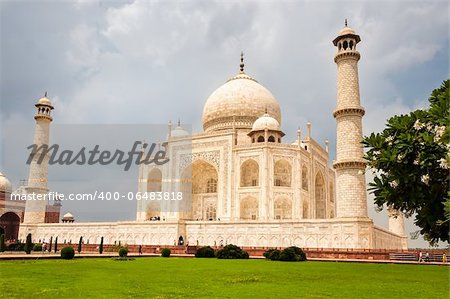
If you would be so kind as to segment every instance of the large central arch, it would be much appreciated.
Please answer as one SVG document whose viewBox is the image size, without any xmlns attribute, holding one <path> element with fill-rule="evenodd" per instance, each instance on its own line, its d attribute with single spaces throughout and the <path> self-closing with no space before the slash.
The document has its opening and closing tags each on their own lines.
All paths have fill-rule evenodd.
<svg viewBox="0 0 450 299">
<path fill-rule="evenodd" d="M 7 212 L 0 217 L 0 227 L 4 230 L 5 240 L 17 240 L 18 238 L 19 229 L 20 223 L 20 218 L 16 213 L 12 212 Z"/>
<path fill-rule="evenodd" d="M 219 186 L 218 177 L 218 173 L 215 167 L 211 164 L 202 160 L 197 160 L 184 171 L 185 174 L 190 174 L 192 177 L 192 209 L 191 214 L 187 217 L 193 220 L 217 220 L 218 195 Z"/>
</svg>

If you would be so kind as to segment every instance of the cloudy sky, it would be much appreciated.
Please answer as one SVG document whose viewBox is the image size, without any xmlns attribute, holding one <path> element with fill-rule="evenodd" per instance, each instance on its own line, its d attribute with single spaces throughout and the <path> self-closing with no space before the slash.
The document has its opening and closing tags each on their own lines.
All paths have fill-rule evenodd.
<svg viewBox="0 0 450 299">
<path fill-rule="evenodd" d="M 293 141 L 298 125 L 304 132 L 306 121 L 312 121 L 313 137 L 321 143 L 328 137 L 333 150 L 335 142 L 335 121 L 331 115 L 335 105 L 336 83 L 336 67 L 333 61 L 335 50 L 331 42 L 342 27 L 345 18 L 362 38 L 359 48 L 362 57 L 359 65 L 362 103 L 366 110 L 364 133 L 382 130 L 387 117 L 427 106 L 427 97 L 449 74 L 449 9 L 447 1 L 399 1 L 395 3 L 375 1 L 342 2 L 320 1 L 238 1 L 136 1 L 0 1 L 0 114 L 2 133 L 33 134 L 34 102 L 47 91 L 55 106 L 54 122 L 61 124 L 163 124 L 180 118 L 183 123 L 192 124 L 194 131 L 200 131 L 203 105 L 210 94 L 238 71 L 240 51 L 244 51 L 246 71 L 272 92 L 280 103 L 282 112 L 282 126 L 286 134 L 285 141 Z M 27 177 L 27 168 L 22 166 L 9 170 L 16 186 L 18 177 Z M 385 215 L 378 215 L 369 207 L 369 212 L 379 224 L 386 225 Z M 8 158 L 2 155 L 2 172 Z M 415 230 L 409 223 L 408 231 Z"/>
</svg>

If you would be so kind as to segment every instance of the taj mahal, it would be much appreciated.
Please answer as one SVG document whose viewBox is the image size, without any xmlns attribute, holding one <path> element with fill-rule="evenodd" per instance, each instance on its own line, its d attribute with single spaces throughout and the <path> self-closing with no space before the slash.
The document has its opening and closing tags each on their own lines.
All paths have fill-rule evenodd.
<svg viewBox="0 0 450 299">
<path fill-rule="evenodd" d="M 136 201 L 136 220 L 114 222 L 60 222 L 59 207 L 50 206 L 44 201 L 28 201 L 22 206 L 12 206 L 4 199 L 14 192 L 32 192 L 44 194 L 49 192 L 47 176 L 49 168 L 47 163 L 31 162 L 27 185 L 13 192 L 9 181 L 4 175 L 0 175 L 0 227 L 23 241 L 30 232 L 35 240 L 48 240 L 56 237 L 60 240 L 78 240 L 81 236 L 92 244 L 98 244 L 103 236 L 105 244 L 112 244 L 119 241 L 123 244 L 150 245 L 172 245 L 179 240 L 195 245 L 234 244 L 247 247 L 285 247 L 293 245 L 306 248 L 407 249 L 403 215 L 389 208 L 389 225 L 387 229 L 376 226 L 368 216 L 365 170 L 367 165 L 363 157 L 362 136 L 362 121 L 365 111 L 360 101 L 358 62 L 361 56 L 357 49 L 360 37 L 346 24 L 331 43 L 337 48 L 334 60 L 337 66 L 337 90 L 336 107 L 330 116 L 336 119 L 336 160 L 330 161 L 328 141 L 323 146 L 311 136 L 311 123 L 307 124 L 307 132 L 297 131 L 296 142 L 284 140 L 280 104 L 272 93 L 246 72 L 242 54 L 238 72 L 212 93 L 205 102 L 202 117 L 203 131 L 191 134 L 180 125 L 169 125 L 167 139 L 163 144 L 170 161 L 162 165 L 141 165 L 136 178 L 139 192 L 182 192 L 190 203 L 186 206 L 173 208 L 181 202 L 169 201 Z M 53 103 L 45 96 L 36 103 L 34 144 L 50 144 Z M 11 216 L 18 229 L 11 229 Z"/>
</svg>

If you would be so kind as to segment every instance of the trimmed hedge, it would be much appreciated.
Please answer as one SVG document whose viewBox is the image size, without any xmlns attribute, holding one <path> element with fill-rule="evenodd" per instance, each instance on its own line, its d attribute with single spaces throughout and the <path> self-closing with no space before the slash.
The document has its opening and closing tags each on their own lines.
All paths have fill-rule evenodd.
<svg viewBox="0 0 450 299">
<path fill-rule="evenodd" d="M 215 252 L 213 248 L 209 246 L 205 246 L 198 249 L 195 254 L 195 257 L 200 258 L 214 258 L 215 256 Z"/>
<path fill-rule="evenodd" d="M 121 247 L 118 252 L 119 256 L 122 257 L 127 257 L 128 253 L 128 249 L 124 247 Z"/>
<path fill-rule="evenodd" d="M 33 251 L 42 251 L 42 245 L 40 244 L 35 244 L 33 247 Z"/>
<path fill-rule="evenodd" d="M 75 254 L 75 249 L 74 251 L 73 247 L 68 246 L 61 249 L 61 258 L 64 259 L 68 260 L 73 259 Z"/>
<path fill-rule="evenodd" d="M 164 257 L 170 257 L 171 251 L 169 248 L 163 248 L 161 251 L 161 256 Z"/>
<path fill-rule="evenodd" d="M 250 258 L 248 253 L 237 246 L 232 244 L 228 244 L 217 252 L 217 258 L 220 259 L 246 259 Z"/>
<path fill-rule="evenodd" d="M 268 250 L 263 254 L 265 258 L 272 260 L 287 261 L 305 261 L 307 260 L 306 255 L 302 249 L 298 247 L 294 246 L 293 246 L 286 248 L 281 251 L 276 249 L 270 249 Z"/>
</svg>

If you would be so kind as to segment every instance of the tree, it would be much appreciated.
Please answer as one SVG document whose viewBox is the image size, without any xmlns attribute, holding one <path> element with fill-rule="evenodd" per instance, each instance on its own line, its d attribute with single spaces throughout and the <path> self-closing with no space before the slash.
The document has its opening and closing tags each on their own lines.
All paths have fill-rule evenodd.
<svg viewBox="0 0 450 299">
<path fill-rule="evenodd" d="M 3 234 L 1 234 L 0 237 L 0 252 L 4 252 L 6 249 L 5 239 L 5 235 Z"/>
<path fill-rule="evenodd" d="M 56 237 L 55 240 L 54 252 L 57 253 L 58 249 L 58 237 Z"/>
<path fill-rule="evenodd" d="M 31 233 L 29 233 L 26 238 L 26 242 L 25 244 L 24 251 L 27 253 L 25 254 L 30 254 L 33 248 L 32 239 Z"/>
<path fill-rule="evenodd" d="M 102 235 L 100 244 L 99 249 L 99 254 L 102 254 L 103 252 L 103 245 L 104 239 Z"/>
<path fill-rule="evenodd" d="M 81 253 L 82 247 L 83 237 L 81 236 L 79 240 L 78 246 L 78 250 L 77 248 L 78 253 Z"/>
<path fill-rule="evenodd" d="M 52 247 L 53 237 L 51 236 L 50 238 L 48 251 L 51 253 L 52 249 Z"/>
<path fill-rule="evenodd" d="M 388 120 L 386 127 L 382 132 L 365 137 L 363 143 L 368 150 L 365 156 L 369 167 L 374 171 L 374 181 L 369 183 L 369 191 L 374 194 L 376 205 L 381 209 L 385 206 L 391 207 L 402 212 L 407 216 L 415 215 L 415 223 L 420 229 L 422 235 L 432 244 L 438 241 L 449 241 L 449 226 L 443 223 L 449 222 L 450 212 L 450 194 L 449 189 L 450 179 L 449 160 L 450 122 L 449 111 L 450 107 L 449 92 L 450 80 L 445 80 L 440 88 L 434 90 L 429 98 L 430 106 L 427 110 L 416 110 L 407 115 L 394 116 Z"/>
</svg>

